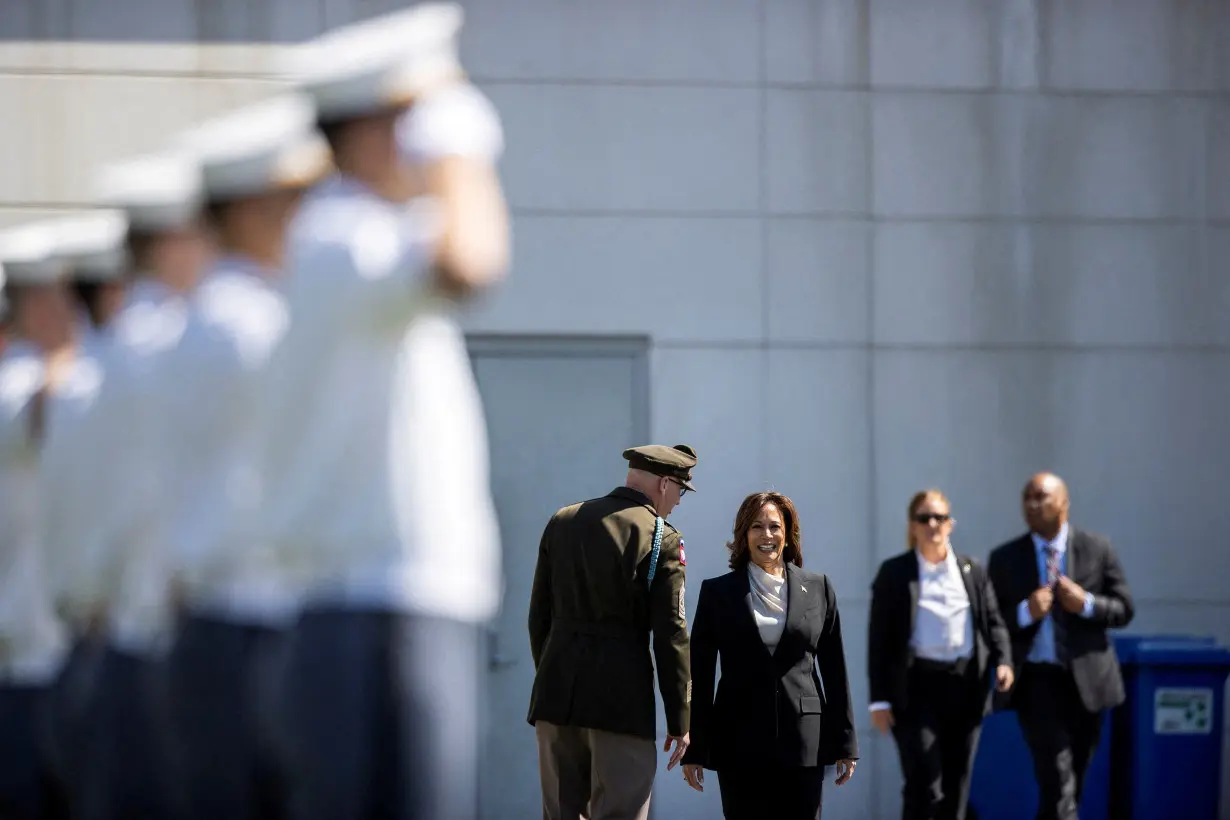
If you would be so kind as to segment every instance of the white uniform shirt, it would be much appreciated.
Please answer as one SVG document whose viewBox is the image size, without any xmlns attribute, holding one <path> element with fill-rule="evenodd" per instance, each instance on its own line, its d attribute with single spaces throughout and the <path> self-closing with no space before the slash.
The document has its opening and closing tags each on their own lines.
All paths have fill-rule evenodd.
<svg viewBox="0 0 1230 820">
<path fill-rule="evenodd" d="M 185 466 L 172 463 L 168 444 L 174 437 L 174 418 L 170 415 L 167 360 L 182 336 L 186 321 L 186 299 L 151 279 L 139 279 L 133 286 L 123 309 L 116 317 L 104 361 L 106 376 L 98 401 L 99 423 L 105 427 L 105 460 L 111 471 L 99 503 L 107 513 L 97 528 L 95 548 L 108 566 L 101 579 L 109 602 L 108 625 L 109 637 L 116 646 L 138 654 L 157 655 L 168 649 L 173 623 L 169 593 L 169 556 L 167 517 L 175 493 L 174 480 Z"/>
<path fill-rule="evenodd" d="M 423 212 L 390 205 L 353 180 L 334 176 L 308 195 L 292 227 L 284 291 L 292 321 L 270 367 L 271 415 L 268 466 L 270 524 L 282 558 L 311 585 L 313 598 L 360 606 L 378 606 L 469 621 L 488 619 L 498 609 L 501 577 L 498 531 L 489 486 L 485 423 L 463 336 L 452 315 L 452 304 L 431 293 L 429 267 L 433 238 Z"/>
<path fill-rule="evenodd" d="M 970 602 L 954 552 L 950 547 L 946 559 L 934 565 L 925 560 L 920 552 L 916 551 L 919 570 L 919 597 L 911 643 L 917 657 L 946 662 L 971 657 L 974 648 L 973 623 L 970 614 Z"/>
<path fill-rule="evenodd" d="M 98 423 L 97 400 L 105 375 L 101 362 L 106 337 L 83 325 L 79 334 L 79 346 L 73 365 L 59 389 L 49 398 L 46 410 L 46 428 L 40 454 L 40 529 L 47 559 L 48 577 L 55 603 L 68 617 L 71 625 L 80 631 L 87 617 L 103 603 L 100 554 L 86 549 L 96 543 L 95 530 L 104 513 L 98 506 L 100 485 L 109 480 L 109 465 L 99 458 L 105 432 Z"/>
<path fill-rule="evenodd" d="M 176 463 L 188 466 L 177 483 L 171 513 L 175 571 L 183 583 L 191 607 L 238 621 L 280 625 L 294 616 L 293 596 L 287 579 L 281 576 L 257 525 L 264 492 L 258 467 L 264 414 L 257 403 L 268 393 L 260 389 L 269 357 L 287 327 L 288 318 L 282 298 L 267 281 L 266 275 L 250 261 L 232 257 L 219 260 L 194 292 L 183 337 L 170 359 L 168 389 L 175 397 Z"/>
<path fill-rule="evenodd" d="M 54 612 L 40 539 L 38 448 L 30 436 L 30 403 L 44 382 L 44 358 L 38 349 L 21 341 L 13 341 L 0 358 L 0 534 L 0 684 L 40 685 L 49 682 L 57 672 L 65 654 L 66 640 L 63 629 Z"/>
</svg>

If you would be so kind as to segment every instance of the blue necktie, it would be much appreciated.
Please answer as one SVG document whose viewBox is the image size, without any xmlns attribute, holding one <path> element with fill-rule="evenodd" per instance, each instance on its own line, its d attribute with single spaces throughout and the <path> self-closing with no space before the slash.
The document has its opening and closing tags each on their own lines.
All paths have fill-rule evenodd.
<svg viewBox="0 0 1230 820">
<path fill-rule="evenodd" d="M 1051 614 L 1052 630 L 1056 659 L 1062 665 L 1067 666 L 1066 630 L 1063 618 L 1065 614 L 1056 600 L 1052 606 Z M 1048 586 L 1055 592 L 1061 573 L 1059 552 L 1053 545 L 1049 545 L 1044 549 L 1047 557 L 1046 565 Z"/>
<path fill-rule="evenodd" d="M 1053 588 L 1058 582 L 1060 575 L 1059 553 L 1057 549 L 1051 545 L 1045 546 L 1047 579 L 1047 584 Z"/>
</svg>

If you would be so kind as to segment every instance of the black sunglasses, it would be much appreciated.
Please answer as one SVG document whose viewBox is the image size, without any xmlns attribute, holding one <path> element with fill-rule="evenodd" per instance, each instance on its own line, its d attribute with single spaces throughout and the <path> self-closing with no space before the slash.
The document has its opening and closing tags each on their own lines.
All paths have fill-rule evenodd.
<svg viewBox="0 0 1230 820">
<path fill-rule="evenodd" d="M 933 520 L 940 524 L 948 522 L 951 518 L 950 514 L 929 513 L 924 514 L 915 514 L 912 519 L 915 523 L 925 525 L 930 524 Z"/>
<path fill-rule="evenodd" d="M 679 494 L 681 499 L 689 492 L 689 488 L 683 485 L 683 483 L 676 479 L 672 478 L 668 478 L 669 481 L 678 485 L 679 487 Z"/>
</svg>

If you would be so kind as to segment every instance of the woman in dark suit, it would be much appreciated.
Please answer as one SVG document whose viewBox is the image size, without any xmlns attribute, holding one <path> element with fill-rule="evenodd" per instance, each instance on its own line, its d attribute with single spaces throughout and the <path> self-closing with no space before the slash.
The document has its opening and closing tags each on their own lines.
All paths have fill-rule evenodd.
<svg viewBox="0 0 1230 820">
<path fill-rule="evenodd" d="M 716 771 L 726 820 L 812 820 L 819 817 L 825 765 L 837 765 L 836 785 L 847 783 L 854 773 L 858 754 L 837 603 L 833 588 L 825 575 L 803 571 L 799 520 L 792 501 L 780 493 L 764 492 L 747 496 L 736 515 L 730 561 L 731 573 L 703 581 L 691 639 L 692 708 L 689 747 L 683 759 L 684 778 L 695 789 L 703 792 L 704 768 Z M 722 674 L 714 697 L 715 666 L 720 655 Z"/>
<path fill-rule="evenodd" d="M 906 820 L 964 820 L 971 774 L 982 718 L 990 711 L 993 686 L 1003 693 L 1013 682 L 1009 637 L 987 574 L 974 559 L 957 555 L 948 541 L 954 524 L 948 499 L 937 489 L 917 493 L 908 503 L 907 551 L 882 563 L 872 587 L 868 658 L 872 724 L 882 733 L 893 731 L 904 776 L 902 817 Z"/>
</svg>

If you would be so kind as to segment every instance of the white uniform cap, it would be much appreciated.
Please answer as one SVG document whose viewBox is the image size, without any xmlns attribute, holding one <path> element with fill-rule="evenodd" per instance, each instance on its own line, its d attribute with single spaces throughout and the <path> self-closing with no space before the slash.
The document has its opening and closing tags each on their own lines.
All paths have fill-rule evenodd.
<svg viewBox="0 0 1230 820">
<path fill-rule="evenodd" d="M 11 228 L 0 233 L 0 263 L 5 270 L 6 285 L 23 284 L 45 284 L 57 280 L 63 274 L 63 263 L 54 256 L 56 237 L 53 220 L 42 220 Z"/>
<path fill-rule="evenodd" d="M 121 210 L 105 210 L 79 216 L 65 217 L 55 221 L 52 226 L 55 235 L 53 255 L 67 267 L 71 278 L 92 281 L 104 281 L 116 279 L 123 275 L 128 265 L 126 246 L 128 219 Z"/>
<path fill-rule="evenodd" d="M 200 165 L 207 199 L 217 201 L 249 196 L 280 189 L 293 189 L 309 186 L 331 170 L 331 157 L 327 144 L 315 129 L 316 113 L 310 98 L 299 94 L 284 94 L 253 105 L 246 106 L 198 126 L 182 136 L 182 146 L 192 154 Z"/>
<path fill-rule="evenodd" d="M 98 175 L 96 182 L 96 197 L 103 206 L 125 211 L 130 229 L 153 232 L 176 230 L 190 225 L 196 217 L 202 204 L 200 170 L 189 156 L 176 152 L 166 152 L 139 157 L 105 166 Z"/>
<path fill-rule="evenodd" d="M 454 3 L 425 3 L 417 6 L 337 29 L 292 49 L 284 69 L 292 82 L 315 100 L 320 122 L 327 122 L 369 115 L 385 108 L 408 105 L 428 90 L 462 77 L 456 38 L 464 19 L 461 7 Z"/>
</svg>

